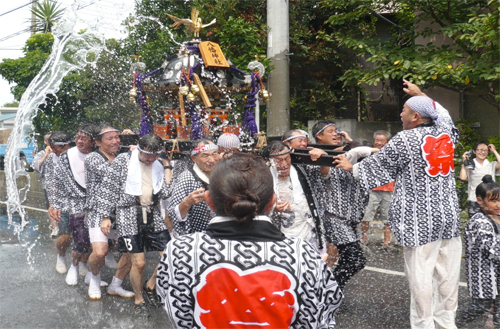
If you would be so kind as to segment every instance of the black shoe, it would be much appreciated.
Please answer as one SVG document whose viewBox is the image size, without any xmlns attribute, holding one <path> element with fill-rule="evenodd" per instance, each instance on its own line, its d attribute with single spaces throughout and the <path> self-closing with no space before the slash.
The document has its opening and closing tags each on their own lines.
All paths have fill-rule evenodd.
<svg viewBox="0 0 500 329">
<path fill-rule="evenodd" d="M 149 316 L 149 311 L 145 302 L 141 302 L 143 303 L 137 304 L 134 307 L 134 312 L 136 315 L 145 316 Z"/>
<path fill-rule="evenodd" d="M 143 296 L 145 300 L 151 308 L 157 309 L 161 307 L 161 305 L 155 289 L 149 289 L 147 286 L 147 280 L 144 284 L 143 289 Z"/>
</svg>

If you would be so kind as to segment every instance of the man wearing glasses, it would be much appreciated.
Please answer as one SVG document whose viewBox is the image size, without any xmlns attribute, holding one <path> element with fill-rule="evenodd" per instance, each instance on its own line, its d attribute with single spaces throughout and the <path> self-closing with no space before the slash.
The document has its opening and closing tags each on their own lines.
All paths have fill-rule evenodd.
<svg viewBox="0 0 500 329">
<path fill-rule="evenodd" d="M 219 147 L 209 140 L 202 139 L 197 141 L 196 145 L 191 152 L 191 158 L 194 164 L 184 171 L 176 181 L 176 185 L 172 195 L 168 209 L 168 214 L 173 222 L 175 231 L 179 234 L 187 234 L 204 231 L 210 219 L 216 216 L 203 199 L 204 191 L 208 189 L 210 174 L 220 160 Z"/>
</svg>

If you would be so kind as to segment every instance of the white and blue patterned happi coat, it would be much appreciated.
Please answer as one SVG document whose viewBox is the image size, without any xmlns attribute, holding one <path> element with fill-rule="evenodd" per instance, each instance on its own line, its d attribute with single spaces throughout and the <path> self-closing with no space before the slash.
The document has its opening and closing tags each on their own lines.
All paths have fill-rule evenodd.
<svg viewBox="0 0 500 329">
<path fill-rule="evenodd" d="M 335 311 L 341 303 L 343 295 L 333 275 L 312 245 L 300 239 L 288 238 L 281 241 L 252 242 L 220 239 L 211 237 L 205 233 L 195 233 L 181 236 L 168 243 L 157 272 L 157 292 L 175 328 L 191 329 L 195 328 L 262 327 L 277 328 L 288 327 L 278 323 L 276 319 L 286 311 L 291 322 L 288 328 L 333 328 L 335 324 Z"/>
<path fill-rule="evenodd" d="M 481 212 L 474 215 L 468 223 L 464 232 L 465 241 L 466 269 L 469 294 L 471 298 L 495 299 L 498 294 L 499 275 L 500 265 L 500 237 L 495 231 L 492 221 Z"/>
<path fill-rule="evenodd" d="M 116 208 L 116 224 L 120 236 L 138 235 L 139 230 L 136 217 L 143 211 L 136 206 L 140 205 L 139 197 L 125 193 L 125 187 L 127 179 L 129 162 L 130 162 L 130 152 L 118 155 L 109 166 L 105 173 L 104 179 L 97 193 L 95 200 L 97 207 L 97 212 L 104 217 L 110 217 Z M 153 199 L 157 201 L 151 208 L 153 214 L 154 232 L 158 232 L 167 230 L 166 226 L 159 207 L 159 200 L 169 198 L 170 185 L 163 179 L 162 186 L 159 192 L 155 195 L 153 195 Z"/>
<path fill-rule="evenodd" d="M 69 151 L 67 150 L 62 153 L 54 171 L 54 174 L 56 182 L 55 198 L 53 199 L 52 208 L 66 211 L 70 214 L 76 214 L 81 213 L 85 210 L 86 194 L 86 188 L 82 187 L 74 178 L 67 152 Z"/>
<path fill-rule="evenodd" d="M 440 105 L 436 103 L 440 124 L 425 124 L 412 129 L 402 131 L 395 135 L 380 151 L 358 163 L 360 182 L 369 190 L 395 180 L 395 187 L 389 211 L 388 220 L 391 230 L 401 245 L 409 247 L 421 246 L 440 239 L 448 239 L 459 236 L 459 211 L 458 200 L 455 188 L 454 165 L 453 153 L 458 139 L 458 131 L 447 111 Z"/>
<path fill-rule="evenodd" d="M 99 151 L 96 151 L 89 154 L 85 160 L 85 178 L 87 191 L 86 202 L 86 208 L 87 212 L 86 223 L 89 228 L 100 228 L 102 218 L 105 217 L 104 209 L 98 207 L 98 198 L 101 197 L 101 186 L 104 180 L 105 174 L 111 163 L 107 157 Z"/>
<path fill-rule="evenodd" d="M 51 205 L 53 204 L 56 197 L 57 185 L 57 177 L 55 176 L 55 172 L 54 157 L 57 158 L 57 155 L 54 153 L 50 153 L 47 157 L 44 163 L 45 171 L 44 176 L 45 174 L 45 188 L 47 193 L 47 197 Z"/>
</svg>

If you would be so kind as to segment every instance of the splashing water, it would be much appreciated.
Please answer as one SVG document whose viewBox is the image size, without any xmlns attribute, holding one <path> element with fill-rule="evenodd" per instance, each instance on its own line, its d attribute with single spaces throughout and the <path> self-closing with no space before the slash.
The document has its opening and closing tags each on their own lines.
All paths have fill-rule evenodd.
<svg viewBox="0 0 500 329">
<path fill-rule="evenodd" d="M 158 18 L 149 16 L 143 16 L 141 15 L 136 17 L 140 20 L 150 20 L 155 22 L 159 25 L 161 29 L 167 31 L 172 41 L 176 44 L 182 47 L 183 45 L 177 41 L 175 39 L 173 34 L 170 29 L 162 24 Z"/>
<path fill-rule="evenodd" d="M 15 124 L 8 140 L 5 161 L 5 171 L 7 187 L 7 205 L 9 224 L 13 225 L 12 214 L 18 212 L 21 218 L 21 230 L 26 224 L 25 211 L 21 204 L 25 201 L 30 185 L 30 177 L 21 165 L 18 155 L 20 150 L 21 140 L 33 131 L 32 119 L 36 116 L 39 106 L 45 102 L 46 94 L 56 94 L 63 79 L 70 71 L 81 69 L 90 63 L 95 64 L 105 46 L 104 36 L 91 29 L 79 33 L 75 28 L 79 18 L 76 13 L 78 4 L 76 1 L 71 8 L 67 8 L 63 17 L 53 29 L 54 41 L 52 52 L 40 71 L 30 84 L 21 99 L 18 113 L 15 120 Z M 18 180 L 22 177 L 27 178 L 27 183 L 23 186 L 18 188 Z"/>
</svg>

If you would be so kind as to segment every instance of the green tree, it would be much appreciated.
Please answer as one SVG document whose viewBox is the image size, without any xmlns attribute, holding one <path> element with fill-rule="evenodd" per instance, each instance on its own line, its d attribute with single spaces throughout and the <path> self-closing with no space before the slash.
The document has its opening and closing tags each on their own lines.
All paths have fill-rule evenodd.
<svg viewBox="0 0 500 329">
<path fill-rule="evenodd" d="M 42 136 L 47 132 L 53 130 L 62 130 L 74 133 L 81 122 L 99 122 L 106 121 L 120 129 L 134 127 L 138 124 L 140 112 L 135 111 L 135 107 L 129 104 L 128 95 L 132 79 L 129 74 L 130 60 L 121 43 L 115 40 L 111 39 L 106 42 L 106 49 L 100 57 L 95 66 L 88 66 L 84 69 L 70 72 L 64 79 L 57 95 L 47 95 L 44 104 L 40 105 L 39 110 L 33 122 L 36 133 Z M 22 95 L 33 79 L 38 73 L 49 56 L 52 49 L 53 37 L 51 33 L 43 33 L 35 35 L 28 39 L 24 48 L 25 56 L 17 59 L 4 59 L 0 65 L 0 75 L 8 81 L 17 85 L 11 88 L 16 100 L 20 100 Z"/>
<path fill-rule="evenodd" d="M 15 101 L 11 102 L 9 102 L 4 104 L 3 107 L 17 107 L 19 106 L 19 102 Z"/>
<path fill-rule="evenodd" d="M 400 81 L 404 77 L 424 87 L 439 86 L 468 95 L 479 96 L 496 107 L 500 98 L 499 82 L 500 77 L 499 54 L 499 1 L 482 1 L 404 0 L 397 1 L 383 0 L 355 0 L 339 1 L 327 0 L 322 3 L 329 12 L 334 12 L 327 21 L 333 30 L 329 33 L 322 33 L 318 35 L 319 40 L 337 45 L 357 57 L 357 61 L 351 61 L 350 66 L 341 77 L 345 87 L 369 85 L 381 83 L 389 79 Z M 390 25 L 390 36 L 380 36 L 378 28 L 381 23 Z M 442 40 L 445 35 L 450 42 L 422 44 L 422 40 Z M 384 17 L 380 13 L 391 13 Z"/>
<path fill-rule="evenodd" d="M 17 59 L 4 59 L 0 64 L 0 75 L 10 83 L 15 83 L 17 86 L 11 87 L 11 91 L 17 101 L 20 101 L 22 95 L 32 80 L 38 73 L 48 57 L 49 57 L 54 39 L 51 33 L 41 33 L 34 35 L 27 40 L 26 44 L 23 48 L 24 56 Z"/>
<path fill-rule="evenodd" d="M 52 28 L 59 18 L 60 19 L 65 9 L 61 9 L 59 4 L 55 1 L 44 0 L 43 3 L 37 2 L 36 7 L 32 9 L 32 13 L 36 18 L 36 31 L 44 33 L 52 32 Z"/>
</svg>

